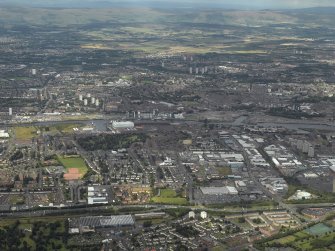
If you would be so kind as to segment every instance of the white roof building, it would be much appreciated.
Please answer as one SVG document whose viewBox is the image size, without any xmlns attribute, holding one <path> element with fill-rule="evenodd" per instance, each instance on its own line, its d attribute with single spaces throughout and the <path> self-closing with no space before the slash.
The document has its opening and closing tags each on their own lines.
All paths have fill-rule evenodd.
<svg viewBox="0 0 335 251">
<path fill-rule="evenodd" d="M 200 216 L 202 219 L 206 219 L 207 217 L 207 212 L 203 211 L 200 213 Z"/>
<path fill-rule="evenodd" d="M 195 212 L 194 211 L 190 211 L 188 215 L 189 218 L 195 218 Z"/>
<path fill-rule="evenodd" d="M 237 195 L 238 193 L 237 189 L 234 187 L 230 186 L 227 186 L 223 187 L 202 187 L 200 188 L 203 194 L 208 195 Z"/>
<path fill-rule="evenodd" d="M 112 127 L 115 129 L 122 129 L 133 128 L 135 127 L 134 122 L 130 121 L 112 121 Z"/>
<path fill-rule="evenodd" d="M 4 130 L 0 130 L 0 138 L 9 138 L 10 137 L 9 133 L 5 132 Z"/>
</svg>

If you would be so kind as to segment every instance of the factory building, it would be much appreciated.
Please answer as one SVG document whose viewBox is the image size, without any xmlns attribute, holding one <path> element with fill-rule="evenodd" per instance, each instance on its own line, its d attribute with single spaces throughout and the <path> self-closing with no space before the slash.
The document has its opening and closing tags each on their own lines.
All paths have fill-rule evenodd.
<svg viewBox="0 0 335 251">
<path fill-rule="evenodd" d="M 135 221 L 133 217 L 130 215 L 113 215 L 111 216 L 92 216 L 84 217 L 69 219 L 69 232 L 72 233 L 77 233 L 94 232 L 97 230 L 95 229 L 104 228 L 117 228 L 132 227 L 135 225 Z"/>
<path fill-rule="evenodd" d="M 86 189 L 88 189 L 88 198 L 87 196 L 88 205 L 101 204 L 108 204 L 108 194 L 106 188 L 101 187 L 97 186 L 96 187 L 92 186 L 90 186 Z"/>
<path fill-rule="evenodd" d="M 8 133 L 4 130 L 0 130 L 0 138 L 9 138 L 10 137 L 9 133 Z"/>
<path fill-rule="evenodd" d="M 238 193 L 237 189 L 235 187 L 229 186 L 226 186 L 222 187 L 202 187 L 200 188 L 201 192 L 205 195 L 237 195 Z"/>
</svg>

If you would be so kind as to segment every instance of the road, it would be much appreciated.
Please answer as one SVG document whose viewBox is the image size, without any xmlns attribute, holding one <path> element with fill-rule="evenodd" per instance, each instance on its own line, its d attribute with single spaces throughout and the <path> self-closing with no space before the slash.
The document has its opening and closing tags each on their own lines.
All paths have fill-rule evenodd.
<svg viewBox="0 0 335 251">
<path fill-rule="evenodd" d="M 261 190 L 267 196 L 277 203 L 278 203 L 278 208 L 283 209 L 291 213 L 291 215 L 296 218 L 295 219 L 296 221 L 301 223 L 299 219 L 295 216 L 297 213 L 297 207 L 292 204 L 285 204 L 280 196 L 272 193 L 261 184 L 257 177 L 256 178 L 252 171 L 252 167 L 253 167 L 251 163 L 248 155 L 245 149 L 241 146 L 242 153 L 245 160 L 246 165 L 248 173 L 250 178 L 257 186 L 257 188 Z"/>
<path fill-rule="evenodd" d="M 87 157 L 87 153 L 85 149 L 84 149 L 74 140 L 72 140 L 72 142 L 76 148 L 77 151 L 79 155 L 81 155 L 85 160 L 88 165 L 96 174 L 100 174 L 100 167 L 98 166 Z"/>
<path fill-rule="evenodd" d="M 43 209 L 31 211 L 23 211 L 1 212 L 0 215 L 0 219 L 9 217 L 11 218 L 34 217 L 39 217 L 47 215 L 61 215 L 72 214 L 76 216 L 86 213 L 94 214 L 98 214 L 108 209 L 112 209 L 121 210 L 125 208 L 129 209 L 130 208 L 138 209 L 140 206 L 146 213 L 153 212 L 158 212 L 167 209 L 189 209 L 190 211 L 199 210 L 203 210 L 209 212 L 221 212 L 227 214 L 232 214 L 236 216 L 242 216 L 247 212 L 238 208 L 231 208 L 227 209 L 223 208 L 208 208 L 196 206 L 178 206 L 170 205 L 148 204 L 143 205 L 138 205 L 116 206 L 105 206 L 107 205 L 91 207 L 69 208 L 65 208 Z M 322 207 L 329 207 L 333 205 L 332 203 L 317 204 L 319 205 L 312 204 L 294 205 L 290 205 L 296 208 L 298 207 L 302 208 L 306 208 L 315 206 Z M 254 212 L 256 213 L 260 210 L 253 209 L 249 209 L 248 213 Z M 276 211 L 274 210 L 261 210 L 264 211 Z M 136 209 L 133 213 L 137 213 Z M 76 215 L 76 211 L 78 214 Z"/>
</svg>

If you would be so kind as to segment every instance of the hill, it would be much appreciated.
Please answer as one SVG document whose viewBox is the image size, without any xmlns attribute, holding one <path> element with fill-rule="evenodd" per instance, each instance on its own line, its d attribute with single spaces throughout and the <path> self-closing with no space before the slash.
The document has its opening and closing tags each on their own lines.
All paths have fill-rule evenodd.
<svg viewBox="0 0 335 251">
<path fill-rule="evenodd" d="M 201 11 L 193 10 L 160 10 L 145 8 L 132 8 L 88 9 L 32 8 L 25 7 L 2 7 L 0 10 L 0 24 L 13 25 L 55 26 L 79 25 L 97 22 L 117 22 L 122 23 L 143 22 L 147 23 L 168 22 L 210 23 L 236 25 L 262 25 L 278 23 L 292 23 L 296 21 L 296 18 L 279 12 L 263 11 L 243 11 L 205 10 Z"/>
<path fill-rule="evenodd" d="M 57 27 L 63 27 L 77 25 L 83 25 L 101 23 L 150 23 L 154 24 L 173 23 L 194 23 L 226 25 L 243 26 L 266 26 L 288 24 L 294 24 L 304 26 L 320 26 L 333 27 L 335 20 L 335 15 L 331 14 L 335 9 L 331 7 L 328 11 L 323 8 L 317 8 L 302 10 L 274 11 L 269 10 L 257 11 L 224 10 L 222 9 L 204 9 L 200 10 L 194 9 L 163 9 L 141 8 L 80 8 L 76 9 L 72 8 L 42 8 L 20 7 L 8 7 L 0 7 L 0 25 L 12 26 L 19 25 Z"/>
</svg>

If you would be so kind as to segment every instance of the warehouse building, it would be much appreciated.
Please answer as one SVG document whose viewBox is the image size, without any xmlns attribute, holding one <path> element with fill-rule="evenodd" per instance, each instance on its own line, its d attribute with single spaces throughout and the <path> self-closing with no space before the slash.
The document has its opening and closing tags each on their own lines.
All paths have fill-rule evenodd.
<svg viewBox="0 0 335 251">
<path fill-rule="evenodd" d="M 134 122 L 130 121 L 112 121 L 112 128 L 115 129 L 133 129 L 135 127 Z"/>
<path fill-rule="evenodd" d="M 9 133 L 8 133 L 4 130 L 0 130 L 0 138 L 9 138 L 10 137 Z"/>
<path fill-rule="evenodd" d="M 92 216 L 84 217 L 69 219 L 69 233 L 74 233 L 81 232 L 79 233 L 91 232 L 95 232 L 97 229 L 102 228 L 119 228 L 132 227 L 135 225 L 135 221 L 133 217 L 130 215 L 114 215 L 110 216 Z"/>
<path fill-rule="evenodd" d="M 88 205 L 101 204 L 108 204 L 108 196 L 109 196 L 106 188 L 101 186 L 88 186 L 87 191 L 88 191 L 88 195 L 87 199 Z"/>
<path fill-rule="evenodd" d="M 205 195 L 237 195 L 238 193 L 237 189 L 235 187 L 229 186 L 226 186 L 222 187 L 202 187 L 200 188 L 202 193 Z"/>
</svg>

